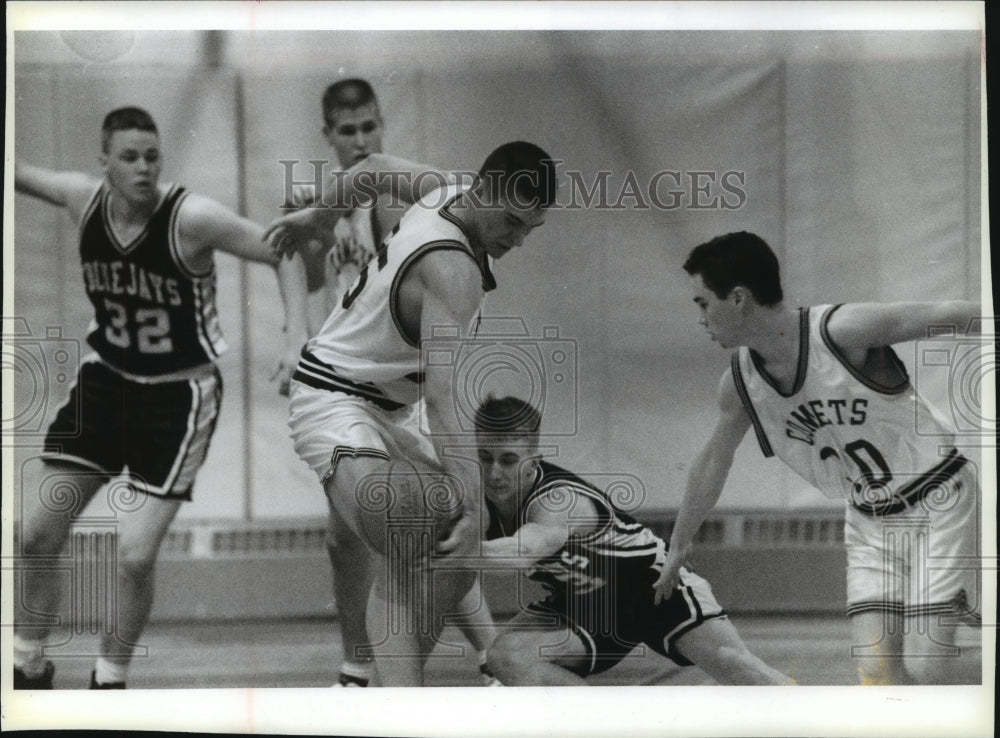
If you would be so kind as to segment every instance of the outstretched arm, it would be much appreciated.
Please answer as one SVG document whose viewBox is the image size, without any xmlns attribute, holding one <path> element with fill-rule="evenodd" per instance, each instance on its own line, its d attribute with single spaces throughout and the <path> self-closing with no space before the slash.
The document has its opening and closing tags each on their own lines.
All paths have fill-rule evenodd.
<svg viewBox="0 0 1000 738">
<path fill-rule="evenodd" d="M 555 553 L 563 547 L 572 533 L 585 533 L 593 529 L 597 513 L 596 509 L 590 501 L 576 494 L 569 488 L 557 487 L 547 491 L 531 503 L 526 512 L 526 522 L 511 536 L 486 541 L 482 543 L 482 558 L 449 559 L 449 566 L 457 561 L 468 568 L 478 568 L 485 563 L 491 568 L 527 569 L 542 559 Z M 558 504 L 545 504 L 545 498 L 551 495 L 558 499 Z M 574 505 L 566 505 L 565 495 L 574 495 Z"/>
<path fill-rule="evenodd" d="M 735 452 L 750 426 L 751 422 L 736 392 L 731 370 L 727 370 L 719 385 L 719 416 L 711 436 L 692 464 L 680 510 L 671 536 L 665 564 L 660 576 L 654 585 L 656 603 L 668 598 L 678 583 L 680 570 L 687 558 L 695 536 L 709 513 L 718 501 L 730 469 Z"/>
<path fill-rule="evenodd" d="M 426 164 L 387 154 L 373 153 L 344 172 L 332 172 L 328 177 L 321 198 L 322 204 L 336 203 L 338 195 L 346 194 L 361 198 L 365 203 L 372 203 L 380 196 L 390 195 L 392 202 L 402 201 L 410 205 L 437 189 L 457 181 L 457 174 L 438 169 Z"/>
<path fill-rule="evenodd" d="M 20 162 L 15 162 L 15 188 L 16 192 L 39 198 L 55 206 L 67 208 L 74 221 L 79 221 L 87 202 L 99 184 L 98 179 L 84 173 L 56 171 Z"/>
<path fill-rule="evenodd" d="M 179 223 L 182 258 L 195 273 L 204 273 L 210 267 L 213 251 L 222 251 L 246 260 L 266 263 L 275 268 L 285 315 L 284 345 L 280 362 L 271 379 L 278 379 L 280 392 L 287 393 L 289 380 L 297 361 L 299 352 L 307 339 L 306 316 L 306 301 L 307 290 L 304 264 L 299 257 L 281 263 L 263 240 L 263 229 L 257 224 L 232 212 L 215 201 L 192 193 L 185 201 L 179 216 Z"/>
<path fill-rule="evenodd" d="M 830 336 L 838 346 L 847 349 L 864 349 L 891 345 L 933 336 L 933 328 L 953 328 L 956 334 L 978 331 L 977 320 L 981 315 L 981 307 L 976 303 L 964 301 L 930 302 L 862 303 L 846 304 L 837 309 L 830 318 L 828 325 Z"/>
<path fill-rule="evenodd" d="M 427 165 L 384 154 L 372 154 L 347 170 L 329 174 L 320 193 L 313 193 L 313 200 L 310 205 L 275 220 L 268 227 L 264 237 L 270 242 L 276 254 L 286 256 L 313 240 L 323 240 L 340 218 L 359 206 L 369 207 L 382 195 L 390 195 L 403 208 L 436 189 L 456 180 L 454 176 Z"/>
<path fill-rule="evenodd" d="M 452 343 L 456 356 L 463 343 L 471 339 L 471 323 L 479 308 L 483 293 L 480 273 L 474 262 L 464 254 L 445 250 L 429 252 L 415 264 L 400 291 L 405 294 L 409 289 L 420 290 L 423 303 L 409 307 L 420 316 L 420 343 L 432 340 L 439 346 L 445 341 Z M 424 395 L 427 419 L 432 441 L 446 473 L 450 475 L 462 499 L 462 514 L 448 539 L 438 545 L 439 550 L 447 552 L 460 545 L 467 547 L 479 540 L 481 486 L 478 464 L 469 461 L 469 436 L 459 424 L 459 403 L 471 401 L 458 395 L 453 368 L 429 361 L 424 368 Z"/>
<path fill-rule="evenodd" d="M 275 266 L 285 315 L 284 336 L 284 350 L 278 365 L 271 377 L 272 381 L 277 381 L 280 395 L 288 396 L 291 377 L 297 365 L 300 353 L 309 336 L 307 326 L 307 282 L 304 262 L 299 255 L 293 255 L 292 259 L 282 260 Z"/>
</svg>

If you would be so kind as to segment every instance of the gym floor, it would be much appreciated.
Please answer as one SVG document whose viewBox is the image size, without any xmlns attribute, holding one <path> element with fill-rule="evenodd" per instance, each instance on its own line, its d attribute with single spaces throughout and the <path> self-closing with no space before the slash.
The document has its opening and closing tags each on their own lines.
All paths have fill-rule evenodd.
<svg viewBox="0 0 1000 738">
<path fill-rule="evenodd" d="M 144 651 L 132 664 L 127 691 L 86 692 L 98 639 L 93 632 L 67 637 L 54 654 L 56 691 L 5 693 L 3 727 L 240 733 L 279 734 L 442 736 L 571 736 L 575 738 L 693 736 L 903 736 L 924 737 L 992 735 L 993 693 L 989 683 L 980 687 L 923 688 L 864 688 L 855 686 L 846 616 L 828 615 L 731 616 L 748 647 L 768 663 L 796 679 L 803 688 L 715 688 L 696 667 L 679 668 L 656 654 L 634 655 L 590 683 L 610 687 L 598 692 L 544 688 L 387 690 L 331 689 L 342 652 L 339 626 L 335 619 L 163 622 L 151 624 L 143 638 Z M 479 680 L 475 655 L 456 630 L 445 630 L 444 639 L 456 646 L 452 653 L 439 646 L 426 671 L 430 687 L 478 686 Z M 962 628 L 959 643 L 969 646 L 981 645 L 983 632 Z M 613 685 L 662 685 L 676 689 L 615 689 Z"/>
<path fill-rule="evenodd" d="M 138 653 L 129 672 L 129 688 L 155 689 L 212 688 L 294 688 L 331 686 L 343 651 L 339 627 L 333 619 L 151 623 L 143 637 L 144 653 Z M 732 615 L 732 620 L 750 650 L 772 666 L 794 678 L 801 685 L 835 686 L 856 684 L 847 618 L 839 614 L 779 616 Z M 635 653 L 616 667 L 588 681 L 601 686 L 676 685 L 713 684 L 695 667 L 681 668 L 654 653 Z M 453 648 L 438 647 L 427 665 L 428 686 L 478 686 L 476 655 L 457 630 L 446 629 L 444 638 Z M 70 636 L 64 633 L 65 641 L 52 654 L 57 670 L 54 684 L 58 690 L 87 688 L 98 636 L 88 633 Z M 975 646 L 981 642 L 981 634 L 969 628 L 961 628 L 960 644 Z"/>
</svg>

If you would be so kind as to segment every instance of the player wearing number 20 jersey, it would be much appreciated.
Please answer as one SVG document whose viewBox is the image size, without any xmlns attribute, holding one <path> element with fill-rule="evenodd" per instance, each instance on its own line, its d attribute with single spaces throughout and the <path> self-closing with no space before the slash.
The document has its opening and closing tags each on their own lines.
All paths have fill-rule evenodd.
<svg viewBox="0 0 1000 738">
<path fill-rule="evenodd" d="M 855 507 L 872 515 L 897 512 L 916 496 L 926 493 L 927 484 L 943 472 L 960 467 L 964 462 L 954 446 L 953 434 L 939 416 L 911 386 L 905 368 L 891 347 L 869 350 L 865 367 L 852 367 L 830 338 L 826 326 L 838 307 L 826 305 L 800 310 L 800 364 L 792 393 L 785 395 L 772 385 L 747 346 L 733 355 L 732 368 L 736 388 L 752 421 L 764 456 L 777 456 L 804 478 L 830 496 L 848 498 Z M 918 413 L 937 422 L 933 432 L 919 435 L 911 432 Z"/>
<path fill-rule="evenodd" d="M 863 367 L 852 366 L 830 336 L 827 325 L 840 306 L 821 305 L 800 310 L 800 344 L 797 377 L 789 395 L 775 387 L 749 347 L 741 347 L 732 357 L 732 376 L 765 456 L 777 456 L 810 483 L 832 497 L 847 497 L 846 540 L 848 547 L 848 613 L 890 609 L 906 614 L 959 612 L 974 621 L 966 595 L 974 590 L 974 572 L 960 567 L 947 569 L 927 565 L 931 558 L 975 560 L 975 480 L 969 461 L 954 447 L 954 431 L 912 387 L 905 368 L 891 347 L 870 348 Z M 917 416 L 936 426 L 919 435 L 913 431 Z M 907 551 L 912 558 L 906 566 L 886 568 L 887 562 L 908 558 Z M 892 518 L 891 529 L 882 524 Z"/>
<path fill-rule="evenodd" d="M 698 528 L 720 496 L 739 445 L 751 426 L 765 455 L 775 456 L 827 495 L 846 498 L 847 610 L 851 625 L 853 664 L 863 684 L 966 683 L 975 667 L 956 643 L 956 621 L 976 622 L 978 604 L 978 477 L 975 464 L 956 449 L 956 430 L 917 393 L 891 346 L 926 338 L 931 326 L 954 325 L 958 331 L 974 333 L 980 305 L 960 300 L 855 303 L 804 309 L 785 304 L 778 258 L 765 240 L 751 232 L 725 233 L 693 248 L 684 264 L 701 325 L 713 341 L 736 352 L 718 388 L 719 411 L 710 436 L 697 456 L 674 527 L 658 591 L 668 590 L 690 550 Z"/>
<path fill-rule="evenodd" d="M 183 187 L 173 186 L 168 189 L 143 231 L 128 242 L 123 242 L 111 227 L 108 213 L 110 198 L 106 187 L 100 186 L 86 210 L 80 230 L 80 252 L 86 291 L 96 313 L 87 340 L 102 359 L 120 372 L 145 377 L 163 375 L 210 363 L 224 351 L 226 346 L 219 326 L 215 303 L 215 267 L 203 273 L 195 273 L 184 262 L 179 250 L 177 215 L 187 194 Z"/>
</svg>

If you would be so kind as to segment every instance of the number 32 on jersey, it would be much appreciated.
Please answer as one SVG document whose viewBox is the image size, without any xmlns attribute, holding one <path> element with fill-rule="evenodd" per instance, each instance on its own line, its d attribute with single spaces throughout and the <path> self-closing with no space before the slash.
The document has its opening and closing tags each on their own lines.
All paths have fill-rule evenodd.
<svg viewBox="0 0 1000 738">
<path fill-rule="evenodd" d="M 170 336 L 170 324 L 169 313 L 163 308 L 143 308 L 135 310 L 131 316 L 123 305 L 105 298 L 104 305 L 111 319 L 105 329 L 105 337 L 110 344 L 122 349 L 127 349 L 132 346 L 134 341 L 139 351 L 145 354 L 157 354 L 168 353 L 173 350 L 173 343 Z"/>
</svg>

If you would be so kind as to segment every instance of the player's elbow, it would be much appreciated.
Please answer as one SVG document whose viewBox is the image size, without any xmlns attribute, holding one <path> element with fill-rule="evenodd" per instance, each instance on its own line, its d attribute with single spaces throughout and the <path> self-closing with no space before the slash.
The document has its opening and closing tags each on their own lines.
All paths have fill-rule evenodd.
<svg viewBox="0 0 1000 738">
<path fill-rule="evenodd" d="M 959 333 L 970 335 L 977 335 L 982 333 L 982 312 L 980 304 L 969 301 L 954 301 L 946 304 L 948 315 L 948 322 L 954 322 Z"/>
<path fill-rule="evenodd" d="M 714 506 L 720 496 L 731 465 L 731 461 L 727 463 L 723 460 L 712 459 L 701 465 L 695 465 L 689 473 L 685 498 L 685 505 L 709 509 Z"/>
</svg>

